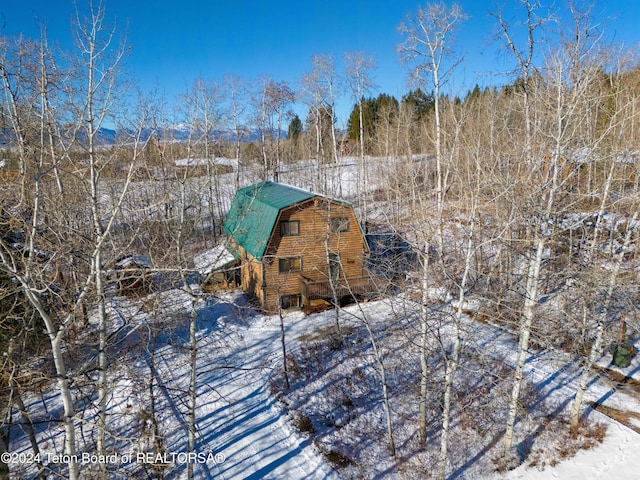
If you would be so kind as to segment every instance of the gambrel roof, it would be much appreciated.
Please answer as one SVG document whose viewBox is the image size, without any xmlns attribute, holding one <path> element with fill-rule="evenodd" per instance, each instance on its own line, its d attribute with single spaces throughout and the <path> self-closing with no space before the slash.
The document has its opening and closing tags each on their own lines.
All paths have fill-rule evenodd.
<svg viewBox="0 0 640 480">
<path fill-rule="evenodd" d="M 239 189 L 237 192 L 224 225 L 225 233 L 232 238 L 250 254 L 256 258 L 261 258 L 264 254 L 270 237 L 281 210 L 303 202 L 319 195 L 287 185 L 268 181 L 264 181 L 253 185 Z"/>
</svg>

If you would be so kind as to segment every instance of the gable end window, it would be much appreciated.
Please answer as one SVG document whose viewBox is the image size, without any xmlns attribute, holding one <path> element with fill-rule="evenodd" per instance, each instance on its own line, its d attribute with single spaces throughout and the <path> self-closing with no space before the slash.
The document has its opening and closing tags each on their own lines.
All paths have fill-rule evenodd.
<svg viewBox="0 0 640 480">
<path fill-rule="evenodd" d="M 280 237 L 291 236 L 296 236 L 300 234 L 300 223 L 297 219 L 293 221 L 280 221 Z"/>
<path fill-rule="evenodd" d="M 289 257 L 285 258 L 278 258 L 278 265 L 279 273 L 283 273 L 298 272 L 302 270 L 302 257 Z"/>
<path fill-rule="evenodd" d="M 332 233 L 349 232 L 349 219 L 346 217 L 331 217 L 330 222 L 330 227 Z"/>
</svg>

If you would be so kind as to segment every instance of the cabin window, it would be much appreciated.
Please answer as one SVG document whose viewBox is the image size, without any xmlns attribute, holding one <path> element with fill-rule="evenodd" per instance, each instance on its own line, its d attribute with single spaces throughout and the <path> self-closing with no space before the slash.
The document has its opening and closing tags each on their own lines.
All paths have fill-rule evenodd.
<svg viewBox="0 0 640 480">
<path fill-rule="evenodd" d="M 280 221 L 280 237 L 291 236 L 295 236 L 299 235 L 300 231 L 300 222 L 296 220 L 292 221 Z"/>
<path fill-rule="evenodd" d="M 333 217 L 330 219 L 330 223 L 331 233 L 349 232 L 349 219 L 346 217 Z"/>
<path fill-rule="evenodd" d="M 284 310 L 292 308 L 299 308 L 301 305 L 301 296 L 297 294 L 292 295 L 284 295 L 280 298 L 281 308 Z"/>
<path fill-rule="evenodd" d="M 289 257 L 283 258 L 278 259 L 279 273 L 284 273 L 297 272 L 302 270 L 302 257 Z"/>
</svg>

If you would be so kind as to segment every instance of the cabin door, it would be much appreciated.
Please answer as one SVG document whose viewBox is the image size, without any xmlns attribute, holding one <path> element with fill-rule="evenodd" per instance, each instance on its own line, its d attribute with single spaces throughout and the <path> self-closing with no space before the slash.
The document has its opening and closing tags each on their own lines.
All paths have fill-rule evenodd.
<svg viewBox="0 0 640 480">
<path fill-rule="evenodd" d="M 329 254 L 329 275 L 330 279 L 334 282 L 338 281 L 340 273 L 340 258 L 338 254 Z"/>
</svg>

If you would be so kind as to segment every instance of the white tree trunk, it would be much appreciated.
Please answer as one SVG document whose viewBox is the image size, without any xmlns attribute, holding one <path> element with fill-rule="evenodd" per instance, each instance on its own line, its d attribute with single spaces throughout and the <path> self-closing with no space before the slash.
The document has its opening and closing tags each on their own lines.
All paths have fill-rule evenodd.
<svg viewBox="0 0 640 480">
<path fill-rule="evenodd" d="M 523 377 L 523 369 L 528 353 L 528 345 L 534 313 L 534 308 L 537 303 L 538 287 L 542 261 L 542 257 L 545 245 L 544 239 L 538 235 L 535 246 L 535 256 L 529 264 L 525 293 L 526 297 L 523 309 L 522 319 L 520 328 L 517 358 L 515 368 L 514 379 L 507 421 L 507 426 L 504 438 L 504 446 L 505 452 L 511 449 L 520 393 Z"/>
<path fill-rule="evenodd" d="M 75 416 L 74 402 L 64 361 L 64 355 L 61 343 L 61 337 L 65 331 L 57 330 L 54 321 L 42 305 L 38 296 L 29 286 L 28 280 L 20 276 L 19 280 L 23 288 L 25 294 L 30 303 L 39 313 L 45 325 L 52 349 L 51 353 L 54 363 L 57 379 L 58 377 L 58 387 L 63 405 L 63 421 L 65 428 L 65 455 L 68 455 L 70 460 L 68 464 L 69 474 L 69 480 L 77 480 L 79 473 L 79 465 L 76 459 L 77 457 L 74 420 Z"/>
<path fill-rule="evenodd" d="M 422 274 L 421 313 L 420 319 L 421 329 L 420 354 L 421 372 L 419 403 L 419 435 L 420 443 L 424 444 L 427 439 L 427 419 L 428 371 L 427 352 L 428 354 L 428 339 L 429 329 L 428 325 L 429 317 L 429 295 L 428 291 L 429 287 L 429 246 L 425 241 L 425 251 L 422 260 L 423 265 Z"/>
<path fill-rule="evenodd" d="M 475 223 L 475 202 L 471 212 L 469 231 L 466 248 L 465 263 L 464 269 L 458 290 L 458 306 L 454 320 L 454 343 L 451 357 L 446 360 L 446 364 L 443 403 L 443 418 L 441 436 L 439 461 L 438 462 L 438 479 L 445 480 L 448 445 L 448 439 L 450 423 L 451 397 L 455 375 L 459 365 L 460 355 L 462 344 L 462 333 L 461 324 L 468 280 L 475 252 L 474 245 Z"/>
<path fill-rule="evenodd" d="M 198 351 L 197 330 L 197 323 L 198 315 L 196 306 L 198 300 L 196 295 L 188 281 L 186 274 L 186 263 L 183 253 L 183 245 L 186 234 L 185 230 L 186 226 L 186 217 L 185 213 L 187 208 L 186 193 L 186 182 L 187 174 L 186 171 L 180 183 L 180 209 L 179 224 L 176 239 L 176 259 L 184 291 L 188 293 L 191 297 L 191 302 L 189 323 L 190 373 L 187 404 L 188 404 L 187 425 L 188 442 L 187 449 L 187 454 L 193 454 L 196 450 L 196 433 L 197 429 L 196 404 L 197 398 L 196 394 L 197 386 L 197 355 Z M 192 480 L 194 477 L 194 464 L 188 461 L 187 468 L 187 479 Z"/>
<path fill-rule="evenodd" d="M 282 312 L 282 309 L 280 293 L 280 289 L 281 288 L 277 287 L 277 298 L 278 312 L 280 324 L 280 336 L 281 346 L 283 361 L 283 374 L 285 382 L 285 386 L 286 390 L 289 390 L 290 386 L 287 361 L 286 337 L 285 333 L 284 316 Z"/>
<path fill-rule="evenodd" d="M 387 436 L 388 447 L 391 456 L 396 456 L 396 449 L 393 432 L 392 420 L 389 391 L 384 362 L 383 358 L 380 353 L 378 345 L 370 325 L 361 308 L 361 313 L 363 316 L 363 321 L 370 337 L 370 339 L 376 362 L 378 366 L 380 376 L 382 391 L 384 408 L 386 420 Z"/>
<path fill-rule="evenodd" d="M 197 312 L 195 306 L 195 298 L 192 302 L 189 331 L 190 333 L 190 378 L 188 396 L 188 443 L 187 452 L 191 454 L 196 452 L 196 398 L 197 376 L 197 338 L 196 334 L 197 330 Z M 187 468 L 187 478 L 190 480 L 194 479 L 194 467 L 193 462 L 189 462 Z"/>
</svg>

